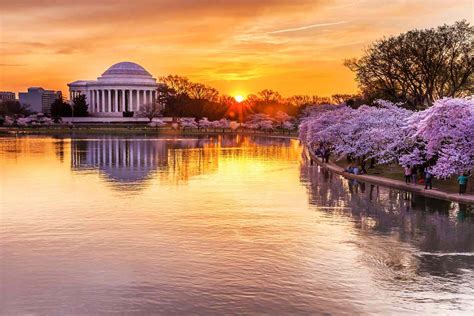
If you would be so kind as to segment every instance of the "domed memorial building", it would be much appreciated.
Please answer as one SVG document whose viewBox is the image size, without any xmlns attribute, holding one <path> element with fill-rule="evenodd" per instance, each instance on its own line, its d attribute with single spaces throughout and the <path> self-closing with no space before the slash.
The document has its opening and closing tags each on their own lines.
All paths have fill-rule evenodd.
<svg viewBox="0 0 474 316">
<path fill-rule="evenodd" d="M 123 116 L 128 112 L 127 116 L 131 116 L 133 111 L 135 114 L 143 104 L 154 102 L 156 98 L 158 85 L 155 78 L 146 70 L 141 66 L 132 62 L 120 62 L 110 67 L 96 80 L 79 80 L 68 84 L 71 100 L 81 94 L 86 96 L 87 103 L 89 106 L 89 112 L 91 116 Z"/>
</svg>

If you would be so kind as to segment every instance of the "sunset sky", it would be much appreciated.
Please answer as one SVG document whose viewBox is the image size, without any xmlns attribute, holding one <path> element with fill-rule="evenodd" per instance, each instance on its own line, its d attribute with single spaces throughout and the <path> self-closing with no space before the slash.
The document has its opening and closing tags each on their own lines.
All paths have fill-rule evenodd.
<svg viewBox="0 0 474 316">
<path fill-rule="evenodd" d="M 286 96 L 294 94 L 316 94 L 324 96 L 336 93 L 354 93 L 357 89 L 353 74 L 341 64 L 345 58 L 358 57 L 371 42 L 384 36 L 393 35 L 415 28 L 426 28 L 463 19 L 472 21 L 472 0 L 466 0 L 268 0 L 114 0 L 106 1 L 88 0 L 64 1 L 56 0 L 0 0 L 0 75 L 0 90 L 19 92 L 32 85 L 61 90 L 67 95 L 67 83 L 80 79 L 95 79 L 114 63 L 122 61 L 132 61 L 140 64 L 156 77 L 171 74 L 178 74 L 215 87 L 223 93 L 232 95 L 253 93 L 266 88 L 277 90 Z"/>
</svg>

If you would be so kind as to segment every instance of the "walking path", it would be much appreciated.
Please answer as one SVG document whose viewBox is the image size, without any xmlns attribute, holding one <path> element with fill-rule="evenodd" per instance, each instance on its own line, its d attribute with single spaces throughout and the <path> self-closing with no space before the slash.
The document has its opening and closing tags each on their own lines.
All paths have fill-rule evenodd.
<svg viewBox="0 0 474 316">
<path fill-rule="evenodd" d="M 423 185 L 413 184 L 409 184 L 409 185 L 402 181 L 371 175 L 357 175 L 348 173 L 341 167 L 332 162 L 324 163 L 320 158 L 315 156 L 311 151 L 306 148 L 307 153 L 314 162 L 331 171 L 337 174 L 343 175 L 345 178 L 358 180 L 404 190 L 412 192 L 429 197 L 458 202 L 474 204 L 474 195 L 470 194 L 460 195 L 456 193 L 450 193 L 438 190 L 437 189 L 425 190 Z"/>
</svg>

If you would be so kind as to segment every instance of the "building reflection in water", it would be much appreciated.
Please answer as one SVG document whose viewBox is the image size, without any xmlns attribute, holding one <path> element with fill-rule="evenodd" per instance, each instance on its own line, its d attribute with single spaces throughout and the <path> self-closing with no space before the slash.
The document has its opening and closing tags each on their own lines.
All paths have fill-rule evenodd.
<svg viewBox="0 0 474 316">
<path fill-rule="evenodd" d="M 93 139 L 92 140 L 74 139 L 71 142 L 71 159 L 72 169 L 76 171 L 84 170 L 97 169 L 109 178 L 116 181 L 128 183 L 144 180 L 149 176 L 151 172 L 157 169 L 158 165 L 162 162 L 165 155 L 163 144 L 158 144 L 152 143 L 146 140 L 140 140 L 130 141 L 126 139 L 112 138 Z"/>
<path fill-rule="evenodd" d="M 265 158 L 270 155 L 282 159 L 294 159 L 300 152 L 293 147 L 297 146 L 297 142 L 289 139 L 271 139 L 259 137 L 239 136 L 227 136 L 197 137 L 195 138 L 159 138 L 133 137 L 127 138 L 112 136 L 106 136 L 90 139 L 71 139 L 71 169 L 76 172 L 88 172 L 98 170 L 106 182 L 125 185 L 132 184 L 137 188 L 151 178 L 155 177 L 167 184 L 178 184 L 185 183 L 193 176 L 215 172 L 219 165 L 219 156 L 228 159 L 246 159 L 257 156 Z"/>
<path fill-rule="evenodd" d="M 419 286 L 426 286 L 426 290 L 434 291 L 447 289 L 433 289 L 429 283 L 424 284 L 424 278 L 429 275 L 456 278 L 465 273 L 474 267 L 474 229 L 473 206 L 434 199 L 411 193 L 346 179 L 317 166 L 301 164 L 301 181 L 308 189 L 309 203 L 329 216 L 344 216 L 354 223 L 358 233 L 354 241 L 354 246 L 360 248 L 363 254 L 361 262 L 381 268 L 373 270 L 385 274 L 388 266 L 393 274 L 378 276 L 389 280 L 398 279 L 402 282 L 408 281 L 407 288 L 411 287 L 411 281 L 417 281 Z M 382 240 L 373 236 L 383 236 Z M 462 291 L 454 288 L 447 290 Z"/>
</svg>

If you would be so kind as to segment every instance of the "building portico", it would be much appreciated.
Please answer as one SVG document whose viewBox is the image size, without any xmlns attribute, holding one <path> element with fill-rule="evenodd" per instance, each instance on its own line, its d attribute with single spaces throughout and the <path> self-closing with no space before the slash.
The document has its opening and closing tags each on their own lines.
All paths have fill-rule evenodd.
<svg viewBox="0 0 474 316">
<path fill-rule="evenodd" d="M 134 112 L 135 117 L 141 105 L 156 102 L 158 83 L 144 68 L 137 64 L 129 62 L 122 62 L 112 66 L 99 77 L 96 81 L 82 80 L 73 82 L 68 84 L 70 92 L 70 101 L 80 95 L 85 95 L 89 108 L 89 113 L 93 116 L 122 116 L 124 112 Z"/>
</svg>

